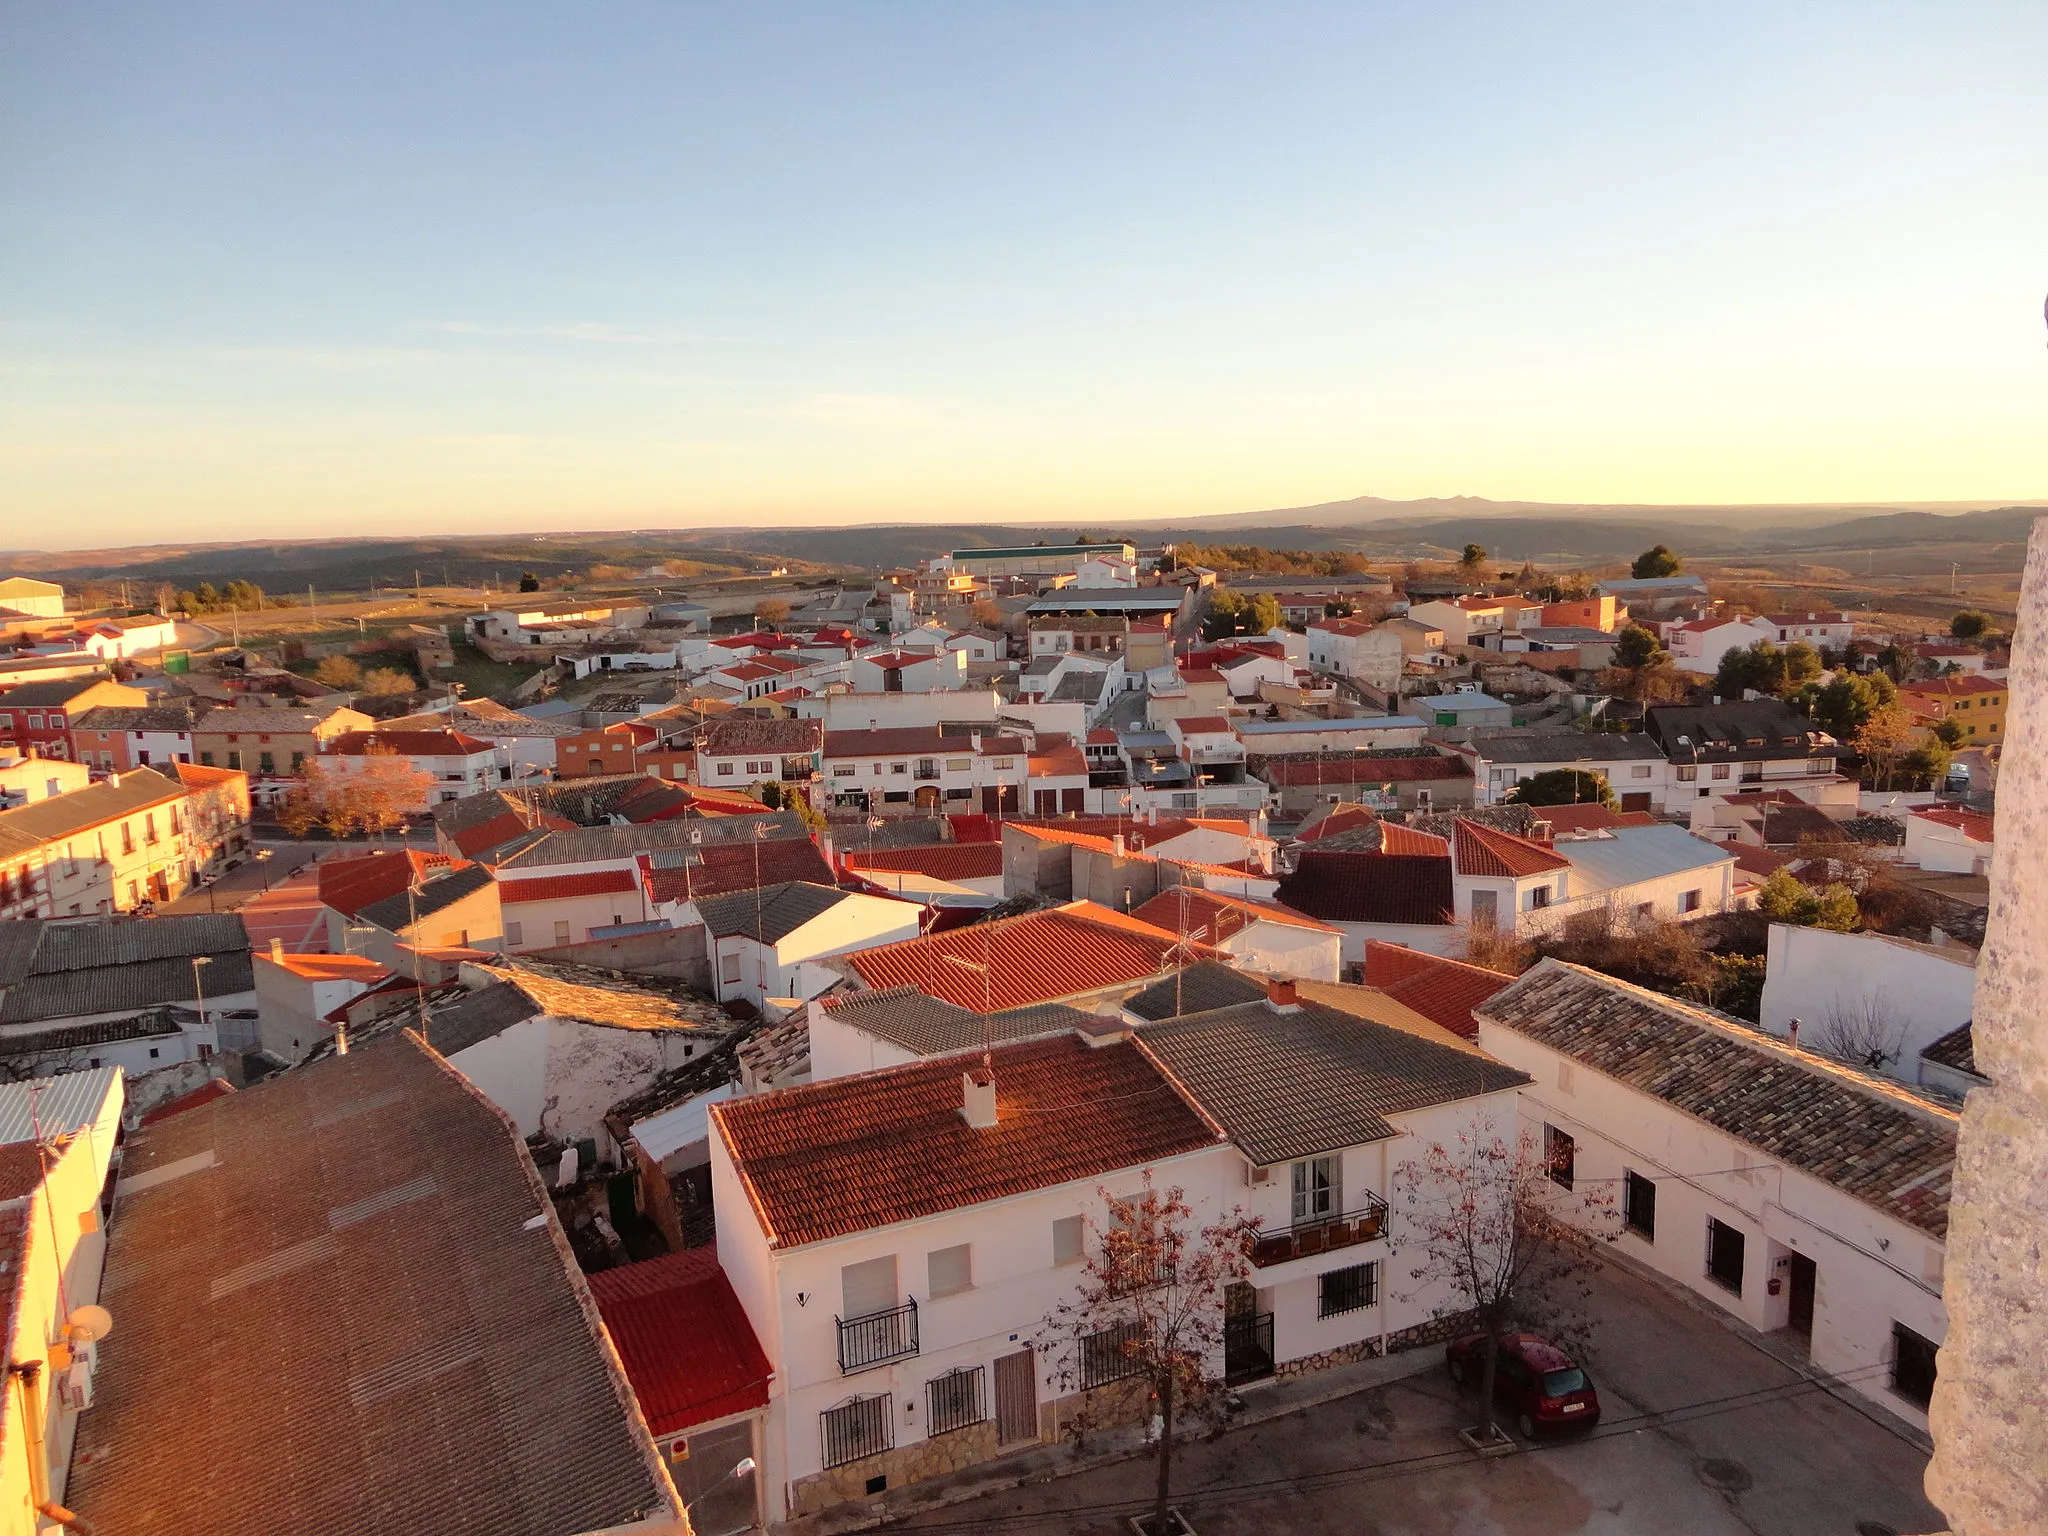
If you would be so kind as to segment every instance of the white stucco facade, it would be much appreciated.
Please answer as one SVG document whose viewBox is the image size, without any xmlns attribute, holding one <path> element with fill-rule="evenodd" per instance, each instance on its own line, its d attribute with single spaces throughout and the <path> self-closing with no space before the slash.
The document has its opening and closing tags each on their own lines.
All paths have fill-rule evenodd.
<svg viewBox="0 0 2048 1536">
<path fill-rule="evenodd" d="M 1761 1027 L 1783 1038 L 1793 1018 L 1801 1022 L 1801 1044 L 1809 1049 L 1830 1050 L 1829 1034 L 1845 1026 L 1860 1034 L 1881 1036 L 1892 1057 L 1874 1069 L 1907 1081 L 1918 1081 L 1919 1054 L 1926 1046 L 1972 1018 L 1977 952 L 1962 945 L 1935 946 L 1873 933 L 1849 933 L 1774 923 L 1768 933 L 1766 977 L 1760 1009 Z"/>
</svg>

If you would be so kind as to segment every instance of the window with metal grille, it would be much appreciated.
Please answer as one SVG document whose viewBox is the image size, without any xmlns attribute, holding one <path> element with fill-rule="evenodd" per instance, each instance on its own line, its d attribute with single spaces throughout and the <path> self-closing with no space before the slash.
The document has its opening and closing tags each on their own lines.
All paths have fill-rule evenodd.
<svg viewBox="0 0 2048 1536">
<path fill-rule="evenodd" d="M 1938 1345 L 1899 1323 L 1893 1322 L 1890 1387 L 1896 1394 L 1924 1410 L 1929 1406 L 1937 1372 Z"/>
<path fill-rule="evenodd" d="M 1080 1338 L 1080 1384 L 1084 1390 L 1139 1374 L 1143 1368 L 1136 1356 L 1135 1346 L 1143 1337 L 1142 1325 L 1127 1322 Z"/>
<path fill-rule="evenodd" d="M 820 1414 L 824 1467 L 829 1469 L 892 1449 L 891 1394 L 852 1398 Z"/>
<path fill-rule="evenodd" d="M 1645 1239 L 1655 1241 L 1656 1184 L 1651 1179 L 1630 1170 L 1624 1176 L 1624 1210 L 1626 1227 Z"/>
<path fill-rule="evenodd" d="M 1377 1263 L 1368 1263 L 1327 1272 L 1319 1276 L 1318 1299 L 1318 1317 L 1330 1317 L 1374 1306 L 1377 1300 Z"/>
<path fill-rule="evenodd" d="M 927 1434 L 935 1436 L 978 1424 L 986 1419 L 983 1366 L 955 1370 L 927 1382 Z"/>
<path fill-rule="evenodd" d="M 1745 1234 L 1738 1229 L 1711 1218 L 1708 1222 L 1708 1242 L 1707 1271 L 1710 1277 L 1739 1296 L 1742 1290 L 1745 1250 Z"/>
</svg>

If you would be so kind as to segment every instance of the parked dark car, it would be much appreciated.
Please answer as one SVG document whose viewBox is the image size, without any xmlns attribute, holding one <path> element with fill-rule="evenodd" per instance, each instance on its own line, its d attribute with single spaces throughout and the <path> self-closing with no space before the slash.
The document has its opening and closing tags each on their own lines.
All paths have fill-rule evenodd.
<svg viewBox="0 0 2048 1536">
<path fill-rule="evenodd" d="M 1539 1335 L 1513 1334 L 1501 1342 L 1496 1374 L 1495 1405 L 1515 1417 L 1515 1425 L 1525 1439 L 1549 1431 L 1589 1429 L 1600 1420 L 1600 1402 L 1589 1375 L 1561 1349 Z M 1447 1362 L 1452 1381 L 1477 1389 L 1484 1376 L 1484 1334 L 1474 1334 L 1454 1340 L 1447 1348 Z"/>
</svg>

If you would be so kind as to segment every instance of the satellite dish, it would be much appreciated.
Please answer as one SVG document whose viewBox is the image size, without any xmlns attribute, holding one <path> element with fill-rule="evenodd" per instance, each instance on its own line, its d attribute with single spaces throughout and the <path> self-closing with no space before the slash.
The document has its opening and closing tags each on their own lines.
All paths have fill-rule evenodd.
<svg viewBox="0 0 2048 1536">
<path fill-rule="evenodd" d="M 76 1342 L 94 1343 L 108 1336 L 113 1329 L 114 1321 L 110 1311 L 93 1303 L 74 1308 L 67 1319 L 65 1332 Z"/>
</svg>

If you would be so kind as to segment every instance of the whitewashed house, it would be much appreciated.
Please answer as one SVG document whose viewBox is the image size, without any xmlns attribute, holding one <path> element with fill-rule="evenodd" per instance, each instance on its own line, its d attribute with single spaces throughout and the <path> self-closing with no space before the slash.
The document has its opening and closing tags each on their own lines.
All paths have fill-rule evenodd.
<svg viewBox="0 0 2048 1536">
<path fill-rule="evenodd" d="M 1081 1393 L 1110 1395 L 1130 1368 L 1106 1331 L 1084 1341 L 1049 1331 L 1043 1319 L 1075 1290 L 1104 1222 L 1103 1192 L 1181 1189 L 1201 1223 L 1242 1213 L 1260 1220 L 1246 1278 L 1226 1301 L 1236 1322 L 1211 1370 L 1233 1382 L 1376 1354 L 1414 1341 L 1447 1297 L 1389 1283 L 1402 1261 L 1389 1245 L 1388 1202 L 1406 1154 L 1490 1122 L 1513 1125 L 1513 1090 L 1526 1079 L 1423 1022 L 1411 1033 L 1281 996 L 1133 1030 L 1110 1018 L 1073 1032 L 730 1100 L 711 1109 L 711 1161 L 720 1261 L 774 1371 L 763 1439 L 767 1519 L 811 1512 L 1028 1445 L 1057 1441 Z M 1394 1061 L 1406 1088 L 1394 1103 L 1386 1088 Z"/>
<path fill-rule="evenodd" d="M 1779 627 L 1768 620 L 1719 616 L 1671 623 L 1663 627 L 1663 638 L 1674 665 L 1684 670 L 1701 673 L 1716 673 L 1727 652 L 1747 649 L 1760 642 L 1778 643 Z"/>
<path fill-rule="evenodd" d="M 1951 807 L 1929 807 L 1912 810 L 1906 818 L 1905 862 L 1929 871 L 1982 875 L 1988 874 L 1995 844 L 1995 820 L 1992 815 Z"/>
<path fill-rule="evenodd" d="M 1947 1330 L 1942 1285 L 1958 1116 L 1954 1108 L 1701 1009 L 1552 958 L 1474 1008 L 1484 1049 L 1529 1075 L 1521 1102 L 1525 1126 L 1540 1127 L 1555 1181 L 1568 1190 L 1594 1180 L 1616 1191 L 1620 1257 L 1664 1274 L 1762 1333 L 1783 1333 L 1822 1371 L 1924 1432 L 1937 1352 Z"/>
<path fill-rule="evenodd" d="M 1403 669 L 1405 653 L 1399 631 L 1346 618 L 1327 618 L 1311 624 L 1307 629 L 1308 663 L 1314 667 L 1390 693 L 1398 688 Z"/>
<path fill-rule="evenodd" d="M 844 980 L 842 972 L 817 963 L 829 957 L 918 937 L 924 908 L 908 901 L 841 890 L 800 880 L 695 899 L 695 906 L 711 961 L 714 994 L 720 1002 L 742 1000 L 765 1012 L 770 999 L 811 998 Z"/>
<path fill-rule="evenodd" d="M 1169 888 L 1133 910 L 1132 917 L 1235 956 L 1238 963 L 1252 969 L 1318 981 L 1339 981 L 1342 959 L 1342 934 L 1338 928 L 1287 909 L 1216 890 L 1183 884 Z"/>
<path fill-rule="evenodd" d="M 1766 975 L 1759 1015 L 1763 1030 L 1787 1038 L 1798 1025 L 1798 1042 L 1806 1049 L 1849 1059 L 1867 1069 L 1910 1082 L 1921 1081 L 1921 1055 L 1932 1043 L 1972 1020 L 1977 951 L 1967 945 L 1926 943 L 1874 932 L 1850 933 L 1773 923 L 1768 934 Z"/>
</svg>

